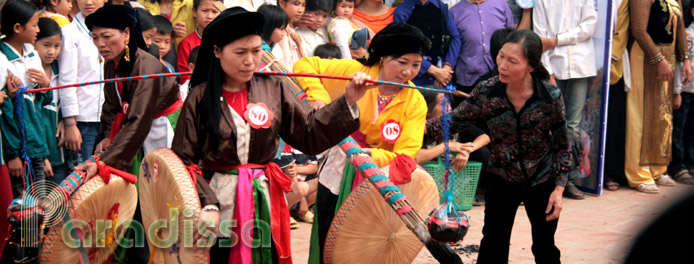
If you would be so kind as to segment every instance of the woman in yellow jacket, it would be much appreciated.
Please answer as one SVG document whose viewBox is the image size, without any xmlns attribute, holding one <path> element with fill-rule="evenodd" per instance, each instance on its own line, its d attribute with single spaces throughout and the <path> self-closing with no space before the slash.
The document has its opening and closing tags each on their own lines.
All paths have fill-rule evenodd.
<svg viewBox="0 0 694 264">
<path fill-rule="evenodd" d="M 167 17 L 171 22 L 174 27 L 174 37 L 176 41 L 176 45 L 185 37 L 192 33 L 195 29 L 196 22 L 193 13 L 194 0 L 138 0 L 137 2 L 143 5 L 145 10 L 155 16 L 160 15 Z"/>
<path fill-rule="evenodd" d="M 360 114 L 360 129 L 351 136 L 369 153 L 376 164 L 381 167 L 388 165 L 399 155 L 405 155 L 414 158 L 421 148 L 427 112 L 426 102 L 419 91 L 412 89 L 404 89 L 397 86 L 380 85 L 375 89 L 370 89 L 358 103 Z M 336 59 L 328 60 L 315 57 L 304 57 L 295 63 L 294 72 L 313 73 L 344 76 L 352 76 L 357 72 L 365 72 L 374 79 L 411 84 L 410 80 L 416 76 L 422 62 L 423 54 L 430 48 L 431 42 L 416 28 L 406 24 L 393 23 L 375 35 L 368 50 L 369 56 L 366 61 L 357 61 L 346 59 Z M 316 208 L 311 242 L 310 263 L 318 263 L 323 258 L 322 251 L 327 233 L 335 211 L 351 191 L 352 187 L 362 180 L 355 172 L 354 168 L 346 162 L 346 157 L 339 147 L 334 147 L 327 155 L 326 160 L 319 173 L 319 183 Z M 330 79 L 298 78 L 299 82 L 305 90 L 310 104 L 317 108 L 322 107 L 344 94 L 344 87 L 347 81 Z"/>
</svg>

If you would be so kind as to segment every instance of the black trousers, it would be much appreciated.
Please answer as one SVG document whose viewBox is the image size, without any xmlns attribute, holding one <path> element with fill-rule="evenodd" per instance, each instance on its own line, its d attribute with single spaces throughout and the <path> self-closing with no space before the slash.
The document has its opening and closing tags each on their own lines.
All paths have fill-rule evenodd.
<svg viewBox="0 0 694 264">
<path fill-rule="evenodd" d="M 560 263 L 560 251 L 555 245 L 554 236 L 559 220 L 545 221 L 545 211 L 551 193 L 555 187 L 553 180 L 531 187 L 526 184 L 513 184 L 496 175 L 489 175 L 489 185 L 485 197 L 486 201 L 483 233 L 478 260 L 478 264 L 491 263 L 508 263 L 509 247 L 512 229 L 518 207 L 523 202 L 532 227 L 532 238 L 533 242 L 532 249 L 536 263 Z"/>
<path fill-rule="evenodd" d="M 608 118 L 606 134 L 605 157 L 605 174 L 615 180 L 621 180 L 626 178 L 625 173 L 625 138 L 626 116 L 626 92 L 624 92 L 624 79 L 622 78 L 614 85 L 610 85 L 608 112 Z"/>
<path fill-rule="evenodd" d="M 320 263 L 323 263 L 323 250 L 325 242 L 330 226 L 335 214 L 335 211 L 338 198 L 338 195 L 334 195 L 328 188 L 319 183 L 317 188 L 316 205 L 316 214 L 318 217 L 317 221 L 318 227 L 318 235 L 320 250 Z"/>
</svg>

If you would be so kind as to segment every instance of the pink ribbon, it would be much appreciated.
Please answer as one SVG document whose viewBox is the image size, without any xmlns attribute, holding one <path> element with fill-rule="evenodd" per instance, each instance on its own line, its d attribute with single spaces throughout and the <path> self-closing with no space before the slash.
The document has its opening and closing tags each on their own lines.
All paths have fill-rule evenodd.
<svg viewBox="0 0 694 264">
<path fill-rule="evenodd" d="M 241 230 L 245 224 L 253 221 L 254 217 L 253 185 L 252 184 L 253 179 L 257 178 L 262 175 L 264 175 L 264 171 L 259 169 L 243 168 L 239 168 L 237 192 L 237 196 L 234 215 L 237 222 L 236 226 L 231 229 L 234 233 L 239 235 L 238 243 L 230 249 L 230 253 L 229 264 L 236 263 L 251 263 L 252 261 L 251 254 L 252 250 L 250 246 L 243 242 L 244 238 L 252 238 L 253 229 L 251 228 L 247 230 L 248 234 L 242 234 Z"/>
</svg>

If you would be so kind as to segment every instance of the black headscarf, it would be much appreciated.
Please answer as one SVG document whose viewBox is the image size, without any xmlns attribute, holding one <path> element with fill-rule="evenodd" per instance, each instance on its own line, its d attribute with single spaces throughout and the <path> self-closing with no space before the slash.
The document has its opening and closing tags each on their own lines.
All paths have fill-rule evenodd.
<svg viewBox="0 0 694 264">
<path fill-rule="evenodd" d="M 222 48 L 233 41 L 249 35 L 255 35 L 262 36 L 263 31 L 264 19 L 261 14 L 254 12 L 250 12 L 240 7 L 235 7 L 224 10 L 205 28 L 194 70 L 190 80 L 191 87 L 194 87 L 206 81 L 205 89 L 197 110 L 202 123 L 207 126 L 209 135 L 210 145 L 216 145 L 219 139 L 219 125 L 221 117 L 221 110 L 220 99 L 222 96 L 222 86 L 224 81 L 225 75 L 221 67 L 220 60 L 214 56 L 214 46 Z"/>
<path fill-rule="evenodd" d="M 93 13 L 86 17 L 85 23 L 90 31 L 95 27 L 111 28 L 121 30 L 130 29 L 130 40 L 128 45 L 131 61 L 129 62 L 125 61 L 124 56 L 122 57 L 117 70 L 118 76 L 127 76 L 131 73 L 133 65 L 132 64 L 136 58 L 136 54 L 138 47 L 147 51 L 147 46 L 144 40 L 139 22 L 139 17 L 137 11 L 129 6 L 121 5 L 106 5 Z"/>
<path fill-rule="evenodd" d="M 417 27 L 402 23 L 392 23 L 386 27 L 374 36 L 368 48 L 368 59 L 359 61 L 366 66 L 372 66 L 380 62 L 380 58 L 388 56 L 399 56 L 411 53 L 424 54 L 431 48 L 431 42 Z"/>
</svg>

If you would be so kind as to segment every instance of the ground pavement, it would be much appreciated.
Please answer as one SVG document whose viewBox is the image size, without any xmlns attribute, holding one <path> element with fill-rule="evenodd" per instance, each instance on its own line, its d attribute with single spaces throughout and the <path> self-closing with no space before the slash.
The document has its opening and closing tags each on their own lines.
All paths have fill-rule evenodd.
<svg viewBox="0 0 694 264">
<path fill-rule="evenodd" d="M 561 251 L 563 263 L 579 264 L 583 263 L 597 264 L 622 263 L 634 238 L 642 228 L 655 218 L 672 203 L 678 200 L 685 193 L 694 191 L 692 187 L 678 184 L 674 187 L 660 187 L 660 194 L 645 194 L 623 186 L 617 191 L 604 191 L 602 196 L 587 196 L 585 200 L 573 200 L 564 198 L 564 209 L 561 214 L 556 235 L 557 245 Z M 530 225 L 522 205 L 517 212 L 511 241 L 509 263 L 535 263 L 530 249 L 531 245 Z M 307 263 L 311 224 L 302 223 L 299 228 L 291 231 L 293 259 L 295 263 Z M 479 244 L 482 237 L 481 233 L 484 215 L 484 206 L 474 208 L 466 212 L 470 218 L 471 227 L 465 238 L 456 248 Z M 413 262 L 418 264 L 429 263 L 437 263 L 424 248 Z M 467 253 L 459 250 L 464 263 L 475 263 L 478 253 Z"/>
</svg>

